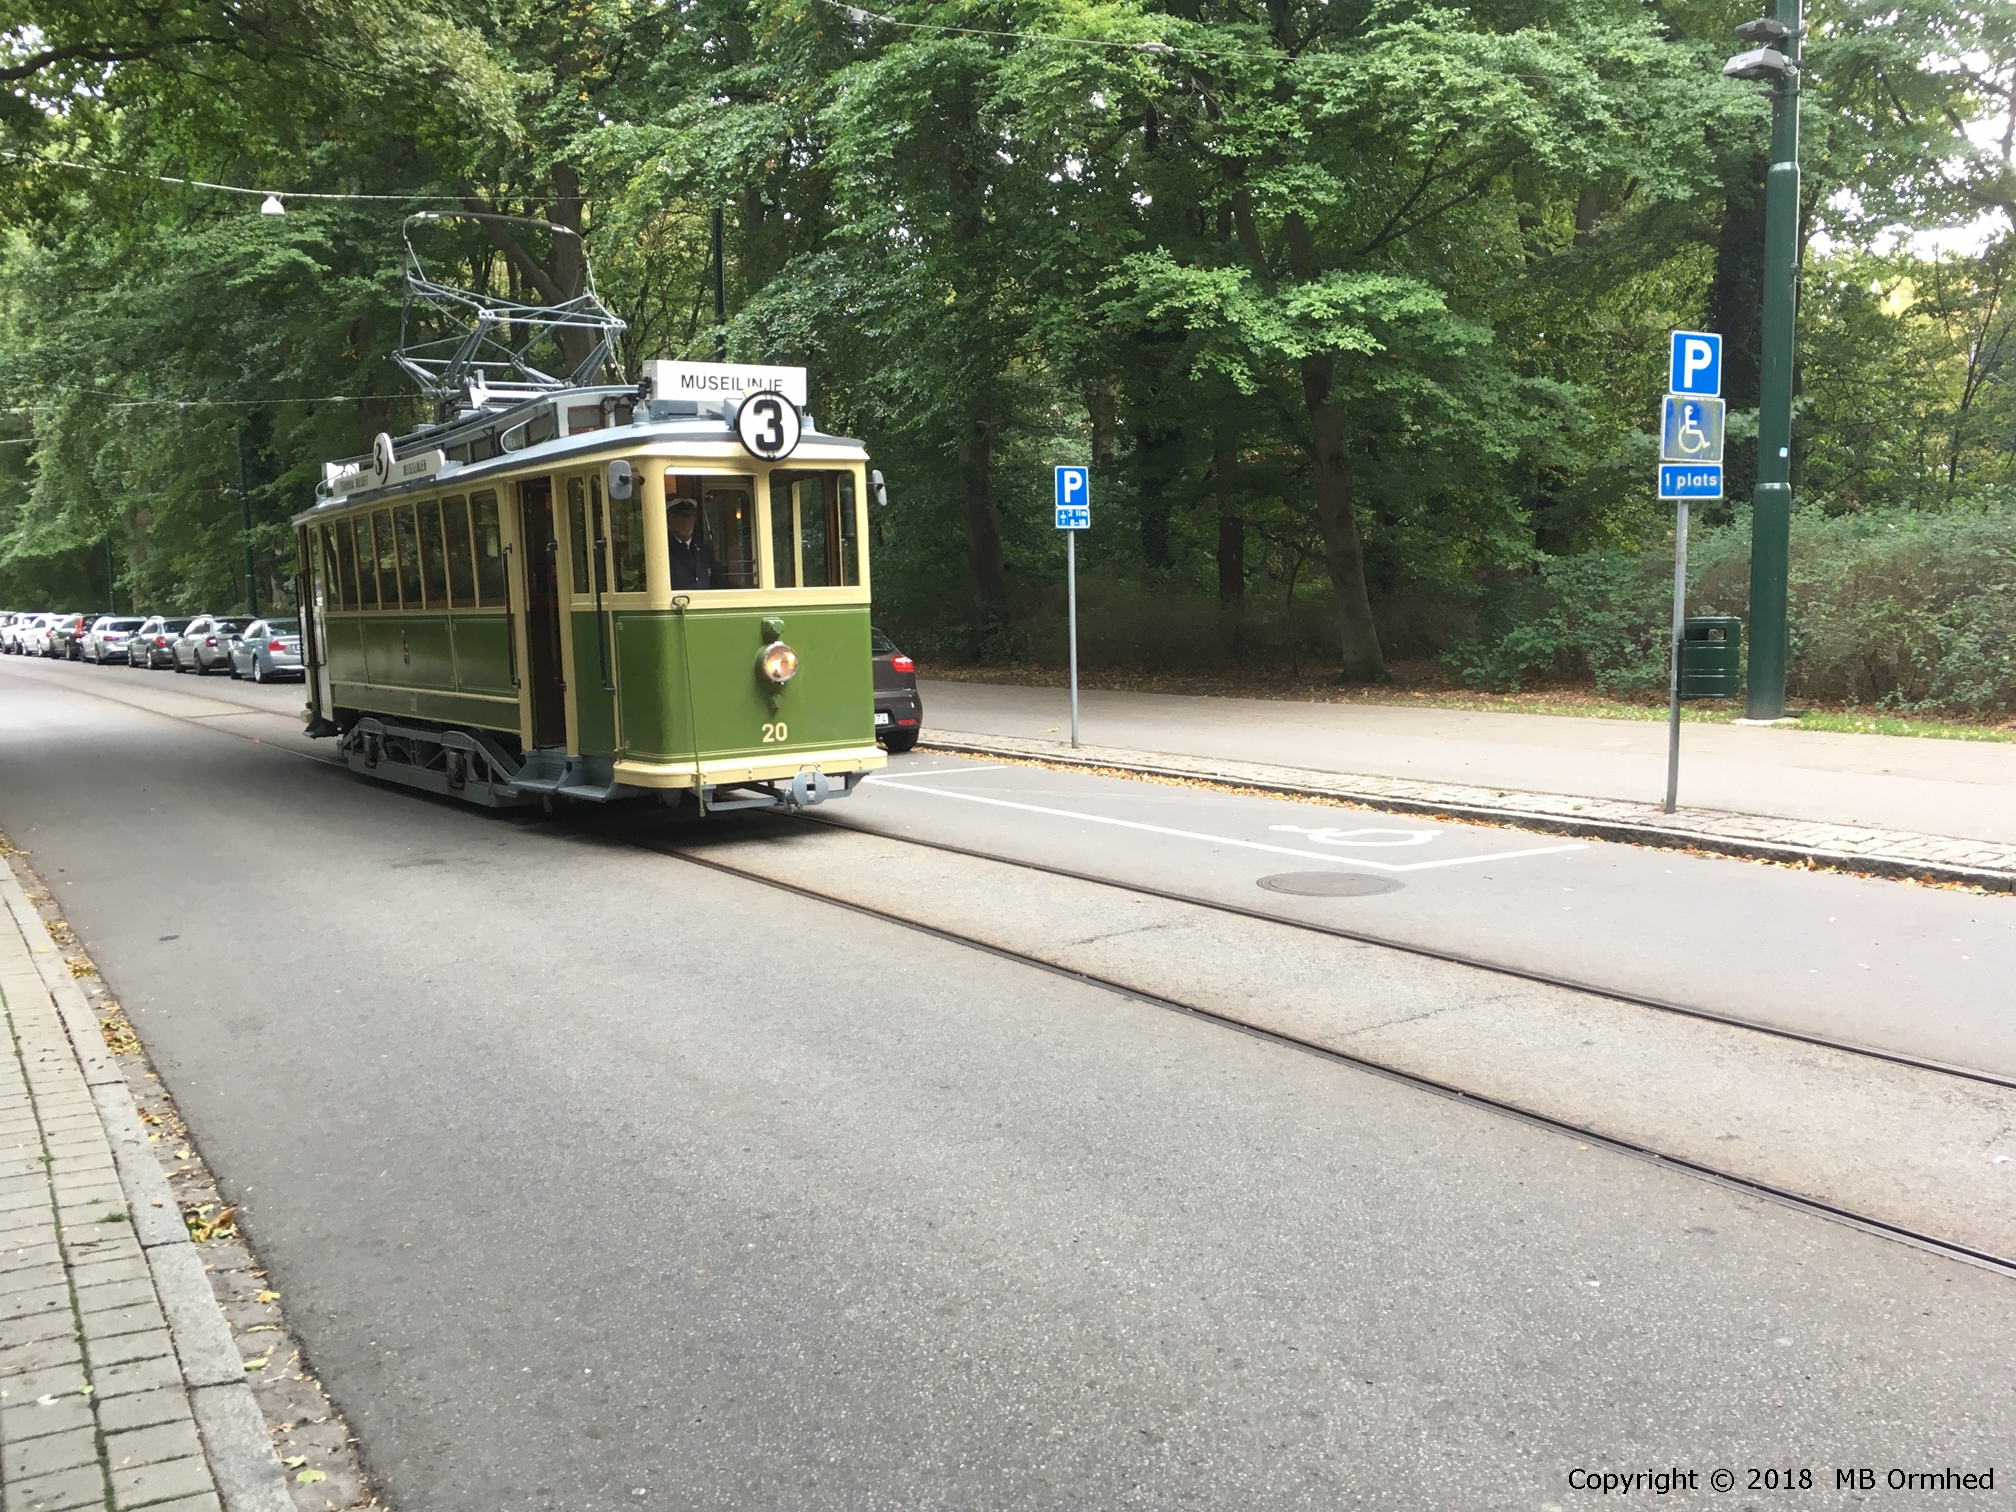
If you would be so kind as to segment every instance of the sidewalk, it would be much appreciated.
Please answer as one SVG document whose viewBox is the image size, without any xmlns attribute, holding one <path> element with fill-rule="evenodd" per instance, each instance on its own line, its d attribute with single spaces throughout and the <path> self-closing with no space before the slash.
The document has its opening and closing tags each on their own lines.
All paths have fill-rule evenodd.
<svg viewBox="0 0 2016 1512">
<path fill-rule="evenodd" d="M 1663 723 L 1444 710 L 1099 692 L 1081 693 L 1081 748 L 1069 747 L 1069 695 L 1058 689 L 923 682 L 926 747 L 1203 780 L 1337 799 L 1385 810 L 1480 819 L 1524 828 L 2016 890 L 2016 745 L 1707 725 L 1683 726 L 1679 812 L 1661 813 L 1668 731 Z"/>
<path fill-rule="evenodd" d="M 10 869 L 0 867 L 0 1001 L 9 1035 L 0 1058 L 0 1442 L 0 1499 L 6 1512 L 53 1512 L 82 1507 L 159 1512 L 293 1512 L 294 1506 L 235 1343 L 170 1187 L 152 1152 L 126 1081 L 57 946 Z"/>
</svg>

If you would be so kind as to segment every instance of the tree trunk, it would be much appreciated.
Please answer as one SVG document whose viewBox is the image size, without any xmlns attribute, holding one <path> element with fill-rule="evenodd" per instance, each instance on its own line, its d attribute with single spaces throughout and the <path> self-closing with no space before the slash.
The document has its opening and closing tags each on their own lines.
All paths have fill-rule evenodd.
<svg viewBox="0 0 2016 1512">
<path fill-rule="evenodd" d="M 1001 620 L 1007 617 L 1005 562 L 998 512 L 992 493 L 991 451 L 994 427 L 991 396 L 974 405 L 968 432 L 957 451 L 962 516 L 974 602 L 985 620 Z"/>
<path fill-rule="evenodd" d="M 1218 594 L 1221 605 L 1228 608 L 1243 602 L 1245 586 L 1244 519 L 1230 493 L 1230 481 L 1236 467 L 1237 449 L 1229 434 L 1221 430 L 1215 437 L 1214 457 L 1211 469 L 1217 501 L 1217 547 L 1216 554 Z"/>
<path fill-rule="evenodd" d="M 562 301 L 576 297 L 586 290 L 588 261 L 579 235 L 583 222 L 579 172 L 571 165 L 563 162 L 554 164 L 552 171 L 553 199 L 549 207 L 549 219 L 578 233 L 574 236 L 553 235 L 549 264 L 550 275 Z M 593 353 L 595 341 L 590 332 L 570 327 L 560 330 L 559 343 L 568 373 L 577 370 Z M 601 375 L 589 375 L 590 383 Z"/>
<path fill-rule="evenodd" d="M 1333 399 L 1336 355 L 1316 353 L 1301 360 L 1305 403 L 1312 430 L 1312 491 L 1336 603 L 1342 667 L 1339 683 L 1383 682 L 1387 674 L 1369 604 L 1363 548 L 1354 507 L 1354 479 L 1348 464 L 1346 428 L 1342 409 Z"/>
</svg>

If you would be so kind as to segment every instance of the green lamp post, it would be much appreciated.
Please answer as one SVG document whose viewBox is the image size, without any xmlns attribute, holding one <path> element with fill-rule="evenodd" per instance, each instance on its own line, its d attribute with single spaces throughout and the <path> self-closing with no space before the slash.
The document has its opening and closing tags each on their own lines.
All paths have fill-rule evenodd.
<svg viewBox="0 0 2016 1512">
<path fill-rule="evenodd" d="M 1746 717 L 1759 722 L 1783 718 L 1789 641 L 1787 619 L 1790 514 L 1792 501 L 1790 454 L 1796 307 L 1796 263 L 1799 205 L 1799 41 L 1803 33 L 1800 0 L 1777 0 L 1776 16 L 1746 23 L 1736 33 L 1753 48 L 1728 60 L 1723 71 L 1729 77 L 1770 82 L 1772 105 L 1771 157 L 1767 177 L 1757 484 L 1754 491 Z"/>
</svg>

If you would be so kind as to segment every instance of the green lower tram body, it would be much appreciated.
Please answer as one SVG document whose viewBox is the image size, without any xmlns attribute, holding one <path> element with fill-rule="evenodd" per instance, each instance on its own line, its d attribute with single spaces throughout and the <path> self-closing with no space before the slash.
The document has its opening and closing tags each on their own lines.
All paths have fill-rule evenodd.
<svg viewBox="0 0 2016 1512">
<path fill-rule="evenodd" d="M 875 743 L 869 612 L 865 604 L 781 607 L 768 594 L 762 606 L 570 612 L 567 638 L 554 638 L 545 654 L 559 666 L 521 667 L 513 618 L 504 611 L 322 613 L 330 709 L 318 711 L 345 731 L 344 750 L 354 768 L 493 805 L 538 800 L 545 794 L 594 799 L 699 790 L 710 809 L 819 800 L 885 763 Z M 798 654 L 798 671 L 781 687 L 761 677 L 757 659 L 780 634 Z M 557 707 L 532 708 L 535 683 Z M 525 661 L 540 661 L 541 648 L 528 642 Z"/>
</svg>

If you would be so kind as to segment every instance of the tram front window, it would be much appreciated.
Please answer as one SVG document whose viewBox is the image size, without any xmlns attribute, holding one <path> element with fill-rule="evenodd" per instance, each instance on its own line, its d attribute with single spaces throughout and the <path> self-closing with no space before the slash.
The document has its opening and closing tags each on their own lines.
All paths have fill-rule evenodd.
<svg viewBox="0 0 2016 1512">
<path fill-rule="evenodd" d="M 701 588 L 716 590 L 753 589 L 759 586 L 755 516 L 755 479 L 746 476 L 667 473 L 665 483 L 670 581 L 675 592 Z"/>
<path fill-rule="evenodd" d="M 853 474 L 839 471 L 808 473 L 779 471 L 772 474 L 773 549 L 777 563 L 777 587 L 857 586 L 861 580 Z"/>
</svg>

